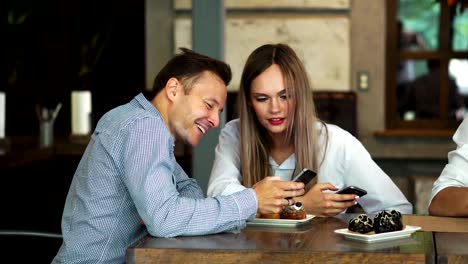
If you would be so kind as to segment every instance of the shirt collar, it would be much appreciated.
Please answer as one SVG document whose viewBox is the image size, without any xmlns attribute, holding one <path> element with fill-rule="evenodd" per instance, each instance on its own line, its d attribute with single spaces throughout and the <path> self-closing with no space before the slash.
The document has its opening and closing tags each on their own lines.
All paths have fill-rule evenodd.
<svg viewBox="0 0 468 264">
<path fill-rule="evenodd" d="M 160 113 L 156 107 L 149 101 L 146 98 L 143 94 L 144 93 L 139 93 L 135 98 L 136 101 L 140 104 L 143 109 L 151 113 L 156 115 L 163 120 Z M 167 133 L 170 135 L 172 146 L 171 150 L 173 151 L 175 144 L 174 138 L 172 136 L 169 129 L 168 124 L 164 124 L 167 129 Z"/>
<path fill-rule="evenodd" d="M 143 94 L 144 93 L 139 93 L 135 98 L 137 101 L 143 108 L 144 109 L 152 113 L 154 113 L 160 116 L 160 114 L 159 112 L 153 104 L 149 101 L 146 98 Z"/>
<path fill-rule="evenodd" d="M 272 168 L 282 169 L 287 170 L 294 170 L 295 168 L 295 155 L 294 153 L 290 155 L 282 164 L 278 165 L 270 155 L 269 159 L 269 163 Z"/>
</svg>

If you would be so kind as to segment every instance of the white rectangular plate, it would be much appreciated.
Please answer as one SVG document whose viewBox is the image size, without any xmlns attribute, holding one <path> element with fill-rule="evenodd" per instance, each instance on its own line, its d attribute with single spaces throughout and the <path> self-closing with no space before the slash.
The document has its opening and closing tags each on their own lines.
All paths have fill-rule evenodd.
<svg viewBox="0 0 468 264">
<path fill-rule="evenodd" d="M 274 226 L 289 227 L 293 227 L 302 225 L 308 222 L 313 218 L 314 218 L 314 215 L 308 214 L 306 218 L 306 219 L 297 220 L 287 219 L 276 219 L 256 218 L 246 224 L 249 226 Z"/>
<path fill-rule="evenodd" d="M 373 234 L 362 234 L 348 230 L 348 228 L 338 229 L 333 232 L 344 235 L 346 238 L 359 241 L 368 242 L 372 242 L 383 241 L 401 238 L 408 237 L 416 231 L 422 228 L 418 226 L 414 226 L 406 225 L 405 229 L 398 231 L 389 232 L 385 233 Z"/>
</svg>

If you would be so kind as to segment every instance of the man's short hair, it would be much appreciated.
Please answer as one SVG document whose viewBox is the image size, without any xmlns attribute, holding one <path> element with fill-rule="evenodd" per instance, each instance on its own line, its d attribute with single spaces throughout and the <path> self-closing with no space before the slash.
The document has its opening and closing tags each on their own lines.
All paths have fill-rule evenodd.
<svg viewBox="0 0 468 264">
<path fill-rule="evenodd" d="M 227 86 L 231 80 L 232 76 L 230 66 L 224 62 L 195 52 L 186 48 L 179 48 L 182 52 L 176 55 L 170 60 L 167 63 L 158 74 L 155 79 L 151 91 L 145 91 L 145 97 L 150 101 L 163 89 L 170 78 L 177 78 L 184 86 L 185 92 L 188 93 L 193 84 L 204 71 L 209 71 L 217 75 L 225 84 Z"/>
</svg>

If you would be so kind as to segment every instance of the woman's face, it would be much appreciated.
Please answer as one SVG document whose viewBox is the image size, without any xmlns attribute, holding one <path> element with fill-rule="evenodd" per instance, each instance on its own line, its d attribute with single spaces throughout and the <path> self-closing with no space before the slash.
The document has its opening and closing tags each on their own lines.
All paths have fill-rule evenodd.
<svg viewBox="0 0 468 264">
<path fill-rule="evenodd" d="M 278 65 L 273 64 L 251 82 L 251 89 L 250 100 L 258 120 L 269 133 L 272 137 L 283 136 L 285 135 L 287 129 L 289 114 L 293 112 L 296 103 L 287 95 L 283 80 L 283 75 Z"/>
</svg>

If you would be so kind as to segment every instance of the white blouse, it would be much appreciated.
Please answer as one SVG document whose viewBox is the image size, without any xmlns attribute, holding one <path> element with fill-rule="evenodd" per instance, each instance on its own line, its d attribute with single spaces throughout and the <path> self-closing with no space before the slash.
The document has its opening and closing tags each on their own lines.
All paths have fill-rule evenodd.
<svg viewBox="0 0 468 264">
<path fill-rule="evenodd" d="M 432 190 L 431 201 L 438 192 L 447 187 L 468 187 L 468 118 L 465 118 L 453 136 L 453 140 L 457 146 L 456 150 L 449 152 L 448 157 L 448 164 L 444 168 L 441 174 L 434 184 Z"/>
<path fill-rule="evenodd" d="M 356 138 L 346 131 L 334 125 L 327 124 L 328 134 L 328 144 L 326 155 L 318 171 L 318 183 L 324 183 L 328 182 L 339 188 L 352 185 L 365 189 L 369 193 L 358 200 L 363 209 L 370 214 L 385 210 L 395 209 L 405 214 L 412 214 L 412 206 L 391 179 L 378 166 L 372 159 L 369 153 Z M 240 130 L 240 121 L 236 119 L 227 123 L 220 133 L 218 145 L 215 150 L 215 159 L 208 186 L 207 196 L 227 195 L 246 189 L 241 183 L 242 179 L 240 169 Z M 295 155 L 293 154 L 279 166 L 270 156 L 269 162 L 273 172 L 274 176 L 280 176 L 282 180 L 291 180 L 295 165 Z M 323 156 L 325 137 L 323 134 L 319 139 L 319 143 L 322 147 L 320 155 Z M 317 129 L 323 129 L 322 125 L 318 122 Z"/>
</svg>

